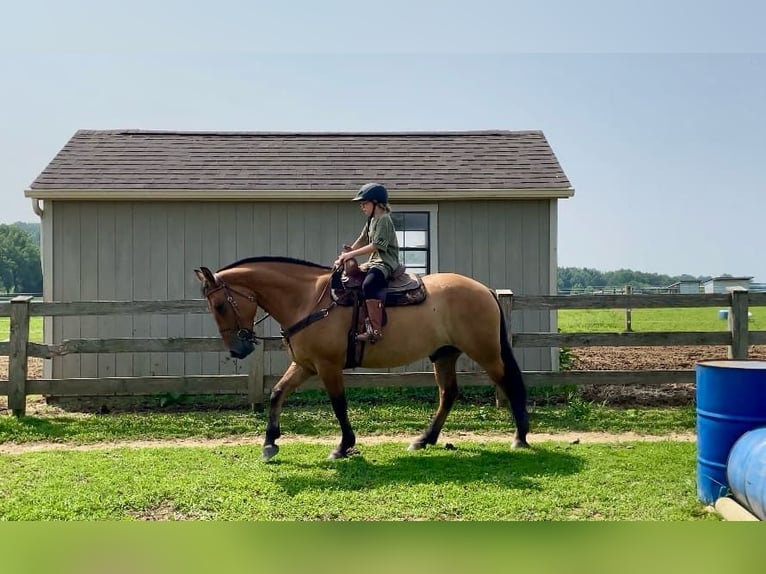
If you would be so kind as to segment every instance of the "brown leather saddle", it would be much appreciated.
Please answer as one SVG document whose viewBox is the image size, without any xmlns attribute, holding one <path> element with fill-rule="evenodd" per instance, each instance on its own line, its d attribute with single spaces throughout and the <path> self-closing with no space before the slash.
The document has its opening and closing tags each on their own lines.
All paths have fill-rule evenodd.
<svg viewBox="0 0 766 574">
<path fill-rule="evenodd" d="M 334 302 L 340 306 L 349 306 L 353 308 L 351 325 L 347 335 L 347 350 L 344 368 L 354 368 L 361 365 L 364 353 L 365 343 L 356 340 L 356 334 L 363 329 L 366 313 L 362 285 L 366 272 L 359 268 L 357 261 L 352 259 L 346 262 L 343 269 L 334 270 L 331 279 L 331 295 Z M 407 273 L 404 265 L 400 265 L 394 272 L 389 280 L 386 292 L 385 307 L 421 304 L 426 298 L 426 290 L 421 278 L 414 274 Z M 384 324 L 386 318 L 384 313 Z"/>
<path fill-rule="evenodd" d="M 420 304 L 426 299 L 426 291 L 421 278 L 417 275 L 406 272 L 406 267 L 400 264 L 391 276 L 386 289 L 385 307 L 389 307 Z M 359 268 L 357 261 L 352 259 L 346 262 L 343 270 L 334 272 L 331 283 L 331 292 L 333 300 L 340 306 L 350 306 L 355 305 L 357 300 L 362 301 L 362 285 L 366 272 Z"/>
</svg>

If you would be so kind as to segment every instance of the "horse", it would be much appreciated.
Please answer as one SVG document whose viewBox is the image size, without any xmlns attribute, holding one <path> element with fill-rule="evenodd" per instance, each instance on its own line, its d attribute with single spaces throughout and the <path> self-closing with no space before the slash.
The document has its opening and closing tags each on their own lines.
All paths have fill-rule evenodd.
<svg viewBox="0 0 766 574">
<path fill-rule="evenodd" d="M 258 342 L 252 328 L 259 307 L 280 324 L 292 361 L 270 394 L 268 422 L 261 454 L 264 461 L 272 459 L 280 450 L 276 442 L 280 435 L 280 415 L 286 397 L 312 376 L 317 375 L 325 387 L 341 430 L 340 442 L 329 455 L 329 459 L 340 459 L 356 453 L 356 438 L 348 417 L 343 372 L 347 364 L 348 336 L 353 310 L 335 303 L 330 286 L 334 268 L 287 257 L 253 257 L 237 261 L 214 272 L 205 267 L 194 270 L 211 313 L 224 343 L 233 358 L 242 359 L 251 353 Z M 385 336 L 374 344 L 366 344 L 360 367 L 387 368 L 405 365 L 428 356 L 431 360 L 439 395 L 438 409 L 424 431 L 409 446 L 409 450 L 419 450 L 435 444 L 458 394 L 456 362 L 463 353 L 475 361 L 508 399 L 515 426 L 512 448 L 529 448 L 526 437 L 529 430 L 526 387 L 509 342 L 503 311 L 494 292 L 478 281 L 456 273 L 434 273 L 421 277 L 427 298 L 420 304 L 387 308 Z"/>
</svg>

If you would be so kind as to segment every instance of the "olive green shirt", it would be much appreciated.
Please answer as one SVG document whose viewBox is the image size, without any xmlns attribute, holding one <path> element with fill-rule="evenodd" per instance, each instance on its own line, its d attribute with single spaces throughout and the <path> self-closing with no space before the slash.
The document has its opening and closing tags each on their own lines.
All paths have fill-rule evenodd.
<svg viewBox="0 0 766 574">
<path fill-rule="evenodd" d="M 364 266 L 380 268 L 387 280 L 399 264 L 399 248 L 394 225 L 389 213 L 385 213 L 370 220 L 369 225 L 365 224 L 361 234 L 356 242 L 359 246 L 374 244 L 378 250 L 371 254 Z"/>
</svg>

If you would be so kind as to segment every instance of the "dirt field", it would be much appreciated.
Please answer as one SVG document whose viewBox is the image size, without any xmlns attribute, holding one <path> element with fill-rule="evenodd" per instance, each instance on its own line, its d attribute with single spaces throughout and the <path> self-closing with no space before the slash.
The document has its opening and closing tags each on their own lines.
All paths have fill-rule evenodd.
<svg viewBox="0 0 766 574">
<path fill-rule="evenodd" d="M 726 358 L 727 351 L 726 347 L 701 346 L 690 347 L 589 347 L 572 349 L 573 370 L 646 370 L 693 369 L 695 364 L 700 361 Z M 583 398 L 590 401 L 623 406 L 653 406 L 694 404 L 694 385 L 669 385 L 635 385 L 631 386 L 609 385 L 589 385 L 581 388 Z M 31 359 L 29 365 L 30 378 L 42 378 L 42 360 Z M 766 360 L 766 346 L 750 346 L 749 357 L 755 359 Z M 7 379 L 7 357 L 0 357 L 0 379 Z M 0 410 L 5 407 L 5 396 L 0 401 Z"/>
<path fill-rule="evenodd" d="M 693 369 L 696 363 L 701 361 L 723 359 L 727 358 L 727 348 L 723 346 L 681 346 L 677 347 L 588 347 L 573 349 L 573 370 L 652 370 Z M 669 384 L 667 385 L 634 385 L 630 386 L 590 385 L 582 387 L 583 399 L 623 406 L 665 406 L 694 404 L 695 389 L 693 384 L 683 385 Z M 748 353 L 750 359 L 766 360 L 766 345 L 750 346 Z"/>
</svg>

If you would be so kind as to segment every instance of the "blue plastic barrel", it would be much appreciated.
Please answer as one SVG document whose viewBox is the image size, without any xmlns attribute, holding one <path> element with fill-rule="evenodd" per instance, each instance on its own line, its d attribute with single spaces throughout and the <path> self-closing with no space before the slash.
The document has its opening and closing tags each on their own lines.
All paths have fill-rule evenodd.
<svg viewBox="0 0 766 574">
<path fill-rule="evenodd" d="M 766 520 L 766 426 L 746 432 L 736 441 L 731 450 L 727 462 L 727 477 L 731 491 L 735 498 L 753 514 L 762 520 Z"/>
<path fill-rule="evenodd" d="M 726 473 L 727 460 L 734 443 L 746 432 L 766 425 L 766 361 L 744 360 L 720 360 L 701 362 L 696 365 L 697 447 L 697 490 L 699 499 L 706 504 L 712 504 L 720 497 L 729 494 L 729 486 Z"/>
</svg>

